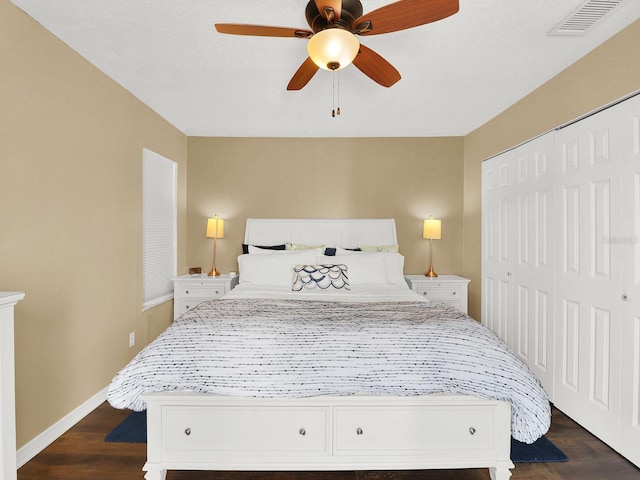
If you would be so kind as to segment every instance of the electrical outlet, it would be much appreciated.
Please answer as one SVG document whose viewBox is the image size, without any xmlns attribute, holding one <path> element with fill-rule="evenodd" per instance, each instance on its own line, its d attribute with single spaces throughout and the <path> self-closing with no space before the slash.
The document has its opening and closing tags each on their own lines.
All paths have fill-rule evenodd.
<svg viewBox="0 0 640 480">
<path fill-rule="evenodd" d="M 131 347 L 135 346 L 135 332 L 130 332 L 129 337 L 129 347 Z"/>
</svg>

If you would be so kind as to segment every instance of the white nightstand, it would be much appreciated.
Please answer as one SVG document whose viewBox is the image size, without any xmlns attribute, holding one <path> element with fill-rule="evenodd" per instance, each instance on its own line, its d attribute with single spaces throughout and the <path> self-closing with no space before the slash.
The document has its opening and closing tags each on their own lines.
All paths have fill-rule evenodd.
<svg viewBox="0 0 640 480">
<path fill-rule="evenodd" d="M 445 303 L 453 306 L 466 313 L 468 309 L 468 284 L 470 280 L 466 278 L 454 275 L 440 275 L 437 277 L 427 277 L 424 275 L 405 275 L 407 282 L 412 290 L 426 297 L 434 303 Z"/>
<path fill-rule="evenodd" d="M 195 306 L 202 302 L 221 297 L 235 287 L 238 282 L 238 276 L 231 277 L 227 274 L 223 274 L 218 276 L 209 276 L 205 274 L 195 274 L 191 275 L 183 275 L 174 279 L 174 319 Z"/>
</svg>

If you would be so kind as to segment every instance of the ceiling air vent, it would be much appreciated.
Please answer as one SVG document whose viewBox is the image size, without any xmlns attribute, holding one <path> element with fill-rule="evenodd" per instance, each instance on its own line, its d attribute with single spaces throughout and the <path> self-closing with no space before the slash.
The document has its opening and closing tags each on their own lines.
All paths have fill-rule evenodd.
<svg viewBox="0 0 640 480">
<path fill-rule="evenodd" d="M 580 5 L 558 25 L 552 29 L 549 35 L 558 36 L 574 36 L 586 34 L 590 28 L 601 20 L 618 5 L 625 0 L 587 0 Z"/>
</svg>

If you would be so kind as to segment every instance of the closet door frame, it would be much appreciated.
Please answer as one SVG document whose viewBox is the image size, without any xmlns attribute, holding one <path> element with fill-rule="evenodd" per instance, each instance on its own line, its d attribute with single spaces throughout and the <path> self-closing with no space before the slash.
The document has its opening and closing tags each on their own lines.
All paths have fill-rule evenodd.
<svg viewBox="0 0 640 480">
<path fill-rule="evenodd" d="M 632 97 L 552 132 L 551 144 L 554 151 L 547 183 L 531 174 L 536 139 L 483 162 L 482 280 L 483 323 L 501 337 L 535 372 L 557 407 L 640 467 L 640 93 Z M 550 276 L 536 258 L 541 258 L 539 212 L 547 210 L 548 215 L 549 256 Z M 551 346 L 548 367 L 541 372 L 535 361 L 542 345 Z M 540 323 L 545 301 L 549 306 L 547 319 Z M 542 325 L 550 326 L 541 337 Z"/>
</svg>

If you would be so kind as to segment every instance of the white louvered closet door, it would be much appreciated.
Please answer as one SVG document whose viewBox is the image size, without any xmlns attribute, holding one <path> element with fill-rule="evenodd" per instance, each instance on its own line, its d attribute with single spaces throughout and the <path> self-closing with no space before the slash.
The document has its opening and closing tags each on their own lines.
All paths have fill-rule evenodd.
<svg viewBox="0 0 640 480">
<path fill-rule="evenodd" d="M 610 108 L 556 132 L 556 151 L 555 168 L 557 217 L 556 270 L 556 340 L 554 400 L 556 406 L 594 434 L 615 444 L 619 434 L 620 396 L 620 299 L 622 258 L 619 249 L 615 248 L 611 240 L 621 235 L 620 122 L 616 108 Z"/>
<path fill-rule="evenodd" d="M 623 260 L 623 282 L 621 298 L 621 321 L 622 325 L 621 352 L 621 370 L 622 374 L 620 452 L 636 464 L 640 466 L 640 95 L 624 103 L 622 108 L 622 208 L 624 216 L 621 235 L 614 247 L 620 249 Z"/>
<path fill-rule="evenodd" d="M 501 337 L 529 366 L 540 380 L 549 395 L 553 398 L 553 289 L 554 285 L 553 248 L 553 181 L 552 172 L 554 133 L 550 132 L 519 147 L 487 161 L 483 165 L 483 323 Z"/>
</svg>

